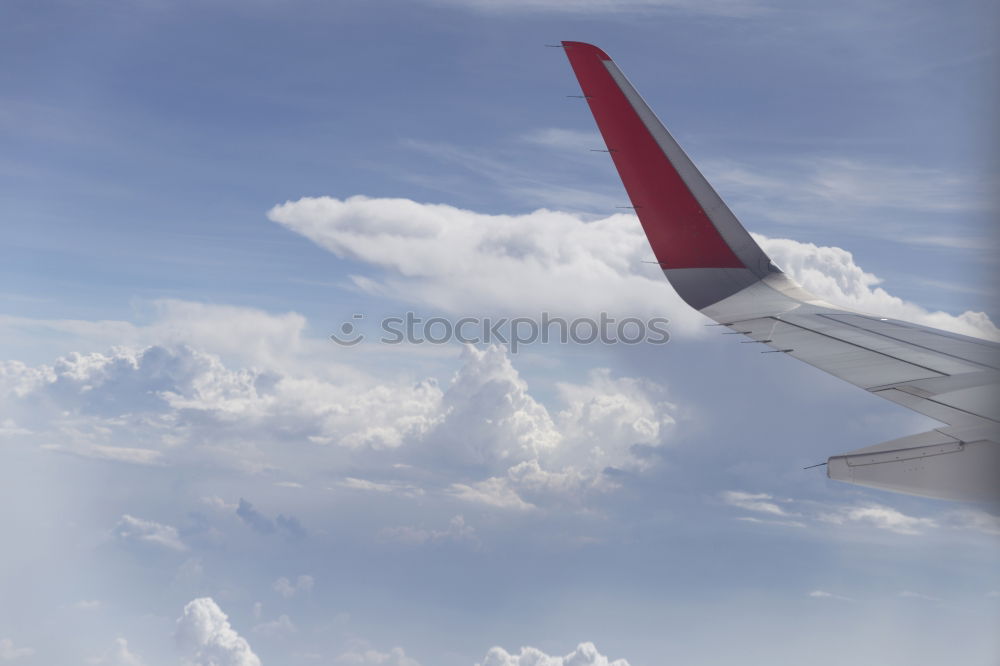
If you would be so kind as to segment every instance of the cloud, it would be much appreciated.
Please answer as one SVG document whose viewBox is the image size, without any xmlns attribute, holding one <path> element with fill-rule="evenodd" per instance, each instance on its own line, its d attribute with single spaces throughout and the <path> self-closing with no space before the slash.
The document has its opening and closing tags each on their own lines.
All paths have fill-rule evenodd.
<svg viewBox="0 0 1000 666">
<path fill-rule="evenodd" d="M 34 648 L 24 647 L 15 647 L 13 641 L 7 637 L 0 639 L 0 660 L 11 661 L 25 657 L 29 657 L 35 653 Z"/>
<path fill-rule="evenodd" d="M 740 491 L 724 491 L 720 495 L 723 504 L 744 511 L 755 512 L 756 516 L 739 516 L 737 520 L 765 525 L 803 528 L 822 527 L 825 534 L 830 532 L 831 524 L 852 529 L 865 528 L 884 531 L 908 537 L 936 532 L 943 537 L 946 530 L 974 532 L 990 536 L 1000 535 L 1000 517 L 979 509 L 967 508 L 954 509 L 947 507 L 930 516 L 909 515 L 895 508 L 871 502 L 848 504 L 833 504 L 790 498 L 776 501 L 771 494 Z"/>
<path fill-rule="evenodd" d="M 267 637 L 274 638 L 279 638 L 286 637 L 297 632 L 297 628 L 291 620 L 288 615 L 282 614 L 277 619 L 255 625 L 253 631 Z"/>
<path fill-rule="evenodd" d="M 115 640 L 113 645 L 102 656 L 87 659 L 88 664 L 107 666 L 144 666 L 143 660 L 129 649 L 127 639 L 119 637 Z"/>
<path fill-rule="evenodd" d="M 268 218 L 306 237 L 335 255 L 371 265 L 377 274 L 356 277 L 355 286 L 365 292 L 454 313 L 471 314 L 498 312 L 523 315 L 545 311 L 566 316 L 627 313 L 632 316 L 670 316 L 673 333 L 698 334 L 704 320 L 678 298 L 660 272 L 643 263 L 652 256 L 637 220 L 631 215 L 615 215 L 587 222 L 578 215 L 541 209 L 522 215 L 488 215 L 439 204 L 423 204 L 407 199 L 382 199 L 356 196 L 341 200 L 329 197 L 305 198 L 273 207 Z M 1000 338 L 1000 332 L 984 313 L 968 311 L 958 316 L 928 310 L 893 296 L 877 285 L 882 281 L 856 264 L 850 252 L 839 248 L 755 235 L 760 243 L 781 268 L 819 297 L 837 305 L 982 337 Z"/>
<path fill-rule="evenodd" d="M 809 156 L 768 164 L 743 165 L 726 159 L 705 162 L 705 173 L 739 211 L 783 223 L 822 222 L 826 224 L 843 221 L 859 229 L 859 223 L 867 224 L 879 211 L 884 219 L 885 211 L 902 211 L 912 213 L 952 213 L 990 210 L 992 204 L 988 182 L 969 175 L 952 173 L 941 169 L 871 162 L 853 158 Z M 900 231 L 895 225 L 884 221 L 868 230 Z"/>
<path fill-rule="evenodd" d="M 594 644 L 589 642 L 585 642 L 578 645 L 576 649 L 564 657 L 550 656 L 533 647 L 522 647 L 519 653 L 513 655 L 500 647 L 493 647 L 487 653 L 484 660 L 476 666 L 629 666 L 629 662 L 624 659 L 611 660 L 598 652 Z"/>
<path fill-rule="evenodd" d="M 901 598 L 908 599 L 913 599 L 923 601 L 937 602 L 942 601 L 942 599 L 924 594 L 907 590 L 903 590 L 897 595 Z"/>
<path fill-rule="evenodd" d="M 816 599 L 828 599 L 842 601 L 854 601 L 851 598 L 835 594 L 822 590 L 814 590 L 808 593 L 808 597 Z"/>
<path fill-rule="evenodd" d="M 934 519 L 909 516 L 893 508 L 875 504 L 868 504 L 862 506 L 844 507 L 832 513 L 823 514 L 818 518 L 826 522 L 836 524 L 843 524 L 851 522 L 866 524 L 870 526 L 904 535 L 921 535 L 925 529 L 937 527 L 938 523 Z"/>
<path fill-rule="evenodd" d="M 95 452 L 115 450 L 119 454 L 98 456 L 113 463 L 218 466 L 258 474 L 280 472 L 285 477 L 312 474 L 318 458 L 345 471 L 364 470 L 369 478 L 347 475 L 335 487 L 413 497 L 432 490 L 488 505 L 525 508 L 615 487 L 603 472 L 612 468 L 639 471 L 655 462 L 650 452 L 668 443 L 678 408 L 667 399 L 665 388 L 651 381 L 615 376 L 607 369 L 594 369 L 580 383 L 562 382 L 555 386 L 553 410 L 536 400 L 503 347 L 463 348 L 457 370 L 443 387 L 433 378 L 416 381 L 407 376 L 381 381 L 354 373 L 324 380 L 306 369 L 290 372 L 235 366 L 212 354 L 183 345 L 139 348 L 119 347 L 105 353 L 70 353 L 49 365 L 4 364 L 0 377 L 0 416 L 31 426 L 20 437 L 55 451 L 95 456 Z M 259 533 L 301 538 L 307 533 L 296 516 L 265 514 L 244 497 L 237 505 L 211 498 L 203 501 L 220 510 L 233 511 L 242 522 Z M 136 539 L 140 529 L 148 529 L 147 541 L 166 534 L 129 517 L 120 527 Z M 420 486 L 404 477 L 421 478 Z"/>
<path fill-rule="evenodd" d="M 464 516 L 456 515 L 449 522 L 445 529 L 437 530 L 430 530 L 409 526 L 403 526 L 391 527 L 381 530 L 380 535 L 384 540 L 413 545 L 418 545 L 430 542 L 453 541 L 459 542 L 463 541 L 478 542 L 474 528 L 466 523 Z"/>
<path fill-rule="evenodd" d="M 537 508 L 533 505 L 524 501 L 506 479 L 499 477 L 491 477 L 491 478 L 470 484 L 460 483 L 452 483 L 448 491 L 458 498 L 465 501 L 482 504 L 496 508 L 505 509 L 527 510 Z"/>
<path fill-rule="evenodd" d="M 134 541 L 152 544 L 174 551 L 186 551 L 187 547 L 180 539 L 178 531 L 175 527 L 148 520 L 141 519 L 124 513 L 114 530 L 115 535 L 125 541 Z"/>
<path fill-rule="evenodd" d="M 954 527 L 961 529 L 969 529 L 993 536 L 1000 536 L 1000 516 L 977 509 L 966 508 L 948 512 L 944 518 L 947 523 Z"/>
<path fill-rule="evenodd" d="M 788 515 L 786 511 L 772 501 L 772 496 L 764 493 L 750 493 L 739 491 L 726 491 L 722 493 L 722 499 L 726 504 L 750 511 L 764 513 L 779 516 L 784 516 Z"/>
<path fill-rule="evenodd" d="M 494 346 L 481 350 L 468 346 L 463 349 L 463 366 L 454 376 L 441 401 L 442 416 L 425 436 L 426 441 L 432 442 L 436 451 L 445 451 L 449 464 L 484 466 L 488 468 L 545 455 L 560 445 L 562 438 L 546 408 L 529 394 L 527 385 L 520 377 L 503 348 Z"/>
<path fill-rule="evenodd" d="M 388 482 L 380 482 L 354 477 L 346 477 L 336 484 L 340 487 L 355 490 L 391 494 L 398 494 L 409 497 L 424 495 L 424 490 L 414 485 L 394 481 Z"/>
<path fill-rule="evenodd" d="M 786 527 L 802 528 L 807 527 L 807 524 L 798 520 L 786 520 L 764 519 L 752 516 L 741 516 L 736 518 L 737 521 L 759 524 Z"/>
<path fill-rule="evenodd" d="M 731 18 L 752 16 L 767 10 L 769 4 L 755 0 L 707 0 L 699 2 L 695 0 L 506 0 L 502 2 L 487 0 L 423 0 L 429 4 L 493 14 L 559 14 L 592 15 L 609 18 L 632 15 L 644 15 L 667 12 L 727 17 Z"/>
<path fill-rule="evenodd" d="M 282 533 L 289 538 L 298 539 L 304 538 L 307 533 L 297 518 L 280 514 L 273 520 L 259 511 L 249 502 L 243 498 L 240 498 L 235 513 L 244 523 L 259 533 L 264 534 Z"/>
<path fill-rule="evenodd" d="M 190 660 L 193 666 L 261 666 L 261 661 L 244 638 L 239 635 L 230 624 L 226 615 L 211 597 L 193 599 L 185 607 L 176 624 L 175 637 L 177 644 L 184 656 Z"/>
<path fill-rule="evenodd" d="M 406 655 L 404 650 L 397 646 L 386 652 L 381 652 L 372 648 L 361 647 L 341 654 L 336 658 L 335 663 L 340 664 L 359 666 L 421 666 L 418 661 Z"/>
<path fill-rule="evenodd" d="M 105 349 L 111 346 L 140 348 L 158 345 L 172 348 L 187 345 L 224 358 L 266 369 L 280 367 L 286 370 L 298 369 L 303 356 L 326 349 L 325 341 L 305 338 L 306 318 L 296 312 L 272 313 L 250 307 L 210 304 L 170 299 L 158 299 L 141 305 L 141 318 L 150 318 L 149 323 L 141 324 L 128 321 L 106 320 L 38 319 L 0 315 L 0 331 L 23 340 L 45 339 L 46 349 L 73 345 L 70 349 Z M 350 373 L 346 368 L 331 362 L 328 367 L 335 373 Z"/>
<path fill-rule="evenodd" d="M 919 306 L 891 295 L 879 286 L 882 280 L 858 266 L 850 252 L 837 247 L 827 247 L 785 239 L 773 239 L 757 234 L 752 235 L 777 265 L 808 291 L 828 302 L 867 313 L 909 321 L 959 333 L 996 340 L 1000 339 L 1000 331 L 984 313 L 967 311 L 957 316 L 938 311 L 930 312 Z"/>
<path fill-rule="evenodd" d="M 458 461 L 493 473 L 485 479 L 452 483 L 447 490 L 459 499 L 505 509 L 525 510 L 540 506 L 579 502 L 589 494 L 611 490 L 616 486 L 605 473 L 609 468 L 639 471 L 651 464 L 644 452 L 666 444 L 677 407 L 664 399 L 664 388 L 650 381 L 612 377 L 608 370 L 594 370 L 583 384 L 560 383 L 557 393 L 565 407 L 554 416 L 528 394 L 527 388 L 501 347 L 480 350 L 467 347 L 464 356 L 466 362 L 451 383 L 441 403 L 447 411 L 440 424 L 425 437 L 438 451 L 445 450 L 448 463 Z"/>
<path fill-rule="evenodd" d="M 425 159 L 431 159 L 460 169 L 450 177 L 443 180 L 438 173 L 432 178 L 406 173 L 403 177 L 426 187 L 443 191 L 452 197 L 465 198 L 478 187 L 492 196 L 504 195 L 520 208 L 530 205 L 563 209 L 609 211 L 621 203 L 620 187 L 610 178 L 603 188 L 581 188 L 578 172 L 567 168 L 572 166 L 592 168 L 595 154 L 581 148 L 571 160 L 568 145 L 559 146 L 553 145 L 554 141 L 566 142 L 569 137 L 561 130 L 539 133 L 519 137 L 536 147 L 542 146 L 553 151 L 555 158 L 548 166 L 559 166 L 557 170 L 547 169 L 545 164 L 537 162 L 541 156 L 538 150 L 531 150 L 531 162 L 524 162 L 523 146 L 518 146 L 518 152 L 504 151 L 485 151 L 466 148 L 447 143 L 410 140 L 404 141 L 404 146 L 421 153 Z M 602 145 L 602 141 L 598 138 L 590 147 Z M 561 179 L 561 183 L 552 182 L 554 178 Z"/>
<path fill-rule="evenodd" d="M 562 151 L 573 151 L 581 154 L 590 149 L 604 145 L 602 137 L 597 131 L 585 131 L 560 128 L 544 128 L 530 131 L 520 137 L 522 142 Z"/>
<path fill-rule="evenodd" d="M 301 575 L 293 582 L 286 577 L 279 577 L 272 585 L 272 589 L 286 599 L 294 597 L 297 593 L 308 593 L 312 590 L 316 580 L 311 575 Z"/>
<path fill-rule="evenodd" d="M 523 316 L 544 311 L 565 316 L 594 316 L 601 311 L 637 316 L 670 314 L 672 327 L 695 331 L 703 320 L 675 296 L 656 267 L 642 262 L 653 256 L 634 216 L 621 214 L 587 222 L 575 215 L 543 209 L 521 215 L 488 215 L 441 204 L 423 204 L 407 199 L 382 199 L 356 196 L 341 200 L 329 197 L 305 198 L 273 207 L 268 218 L 306 237 L 338 256 L 370 264 L 382 273 L 354 281 L 360 290 L 454 313 L 515 313 Z"/>
</svg>

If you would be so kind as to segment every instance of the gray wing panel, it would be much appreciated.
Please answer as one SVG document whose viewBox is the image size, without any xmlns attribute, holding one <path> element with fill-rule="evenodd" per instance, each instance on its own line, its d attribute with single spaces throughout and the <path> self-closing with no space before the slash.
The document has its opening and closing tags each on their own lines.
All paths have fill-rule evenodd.
<svg viewBox="0 0 1000 666">
<path fill-rule="evenodd" d="M 792 356 L 877 395 L 942 422 L 948 427 L 829 458 L 827 471 L 830 478 L 881 489 L 947 499 L 1000 502 L 1000 374 L 998 370 L 999 344 L 894 320 L 850 312 L 816 300 L 783 275 L 770 276 L 729 297 L 702 309 L 703 313 L 774 352 Z"/>
<path fill-rule="evenodd" d="M 1000 422 L 1000 402 L 998 392 L 1000 373 L 996 368 L 1000 344 L 939 331 L 903 322 L 849 312 L 812 298 L 783 275 L 767 278 L 729 297 L 702 310 L 707 315 L 773 350 L 794 357 L 875 394 L 953 426 Z"/>
</svg>

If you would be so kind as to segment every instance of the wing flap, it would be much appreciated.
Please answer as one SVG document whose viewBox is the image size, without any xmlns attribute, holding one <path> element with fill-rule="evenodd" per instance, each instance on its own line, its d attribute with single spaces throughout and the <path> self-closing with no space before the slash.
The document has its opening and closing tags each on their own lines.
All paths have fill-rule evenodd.
<svg viewBox="0 0 1000 666">
<path fill-rule="evenodd" d="M 829 458 L 827 466 L 828 477 L 832 479 L 885 490 L 946 499 L 970 501 L 996 501 L 997 482 L 1000 477 L 1000 446 L 993 442 L 984 440 L 966 442 L 939 431 L 925 432 Z"/>
</svg>

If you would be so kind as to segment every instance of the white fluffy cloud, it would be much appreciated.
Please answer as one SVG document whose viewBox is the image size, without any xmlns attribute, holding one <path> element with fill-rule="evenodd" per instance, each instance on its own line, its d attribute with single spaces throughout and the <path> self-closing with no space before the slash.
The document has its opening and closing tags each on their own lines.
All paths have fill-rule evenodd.
<svg viewBox="0 0 1000 666">
<path fill-rule="evenodd" d="M 573 214 L 542 209 L 523 215 L 488 215 L 439 204 L 423 204 L 405 199 L 381 199 L 356 196 L 343 200 L 327 197 L 302 199 L 274 207 L 268 214 L 273 221 L 301 234 L 340 257 L 366 262 L 384 271 L 380 276 L 354 278 L 357 286 L 366 291 L 457 313 L 505 312 L 526 316 L 546 311 L 563 316 L 595 316 L 602 311 L 637 316 L 669 315 L 674 328 L 696 329 L 702 321 L 670 290 L 656 265 L 642 263 L 653 256 L 634 217 L 622 214 L 588 222 Z"/>
<path fill-rule="evenodd" d="M 1000 340 L 1000 331 L 984 313 L 967 311 L 957 316 L 940 311 L 930 312 L 919 306 L 891 295 L 879 286 L 882 280 L 856 264 L 851 253 L 838 247 L 827 247 L 785 239 L 776 239 L 754 234 L 756 240 L 775 263 L 810 292 L 831 303 L 868 313 L 910 321 L 963 334 Z"/>
<path fill-rule="evenodd" d="M 13 420 L 46 441 L 49 447 L 98 458 L 145 464 L 182 460 L 190 456 L 255 471 L 269 466 L 256 444 L 279 440 L 335 444 L 349 448 L 392 448 L 432 427 L 437 417 L 442 393 L 434 382 L 382 384 L 371 382 L 333 382 L 307 375 L 285 375 L 250 367 L 231 369 L 217 356 L 187 347 L 154 345 L 146 348 L 118 348 L 107 353 L 71 354 L 57 360 L 52 366 L 29 367 L 17 362 L 0 366 L 0 393 Z"/>
<path fill-rule="evenodd" d="M 565 656 L 551 656 L 533 647 L 522 647 L 519 653 L 513 655 L 500 647 L 494 647 L 489 650 L 484 660 L 476 666 L 629 666 L 629 662 L 624 659 L 611 660 L 606 656 L 600 654 L 593 643 L 587 642 L 578 645 L 576 649 Z"/>
<path fill-rule="evenodd" d="M 601 311 L 638 316 L 665 315 L 671 318 L 673 332 L 695 334 L 703 321 L 669 287 L 657 267 L 644 262 L 652 256 L 639 225 L 633 215 L 614 215 L 589 222 L 576 215 L 542 209 L 523 215 L 488 215 L 439 204 L 423 204 L 405 199 L 381 199 L 356 196 L 341 200 L 329 197 L 305 198 L 273 207 L 268 217 L 341 257 L 372 264 L 380 273 L 355 278 L 355 286 L 374 295 L 386 296 L 455 313 L 501 312 L 528 315 L 544 311 L 570 316 L 593 315 Z M 857 265 L 846 249 L 757 236 L 758 241 L 780 266 L 818 296 L 839 305 L 977 336 L 1000 337 L 997 329 L 984 313 L 966 312 L 958 316 L 928 310 L 894 297 L 878 286 L 880 280 Z"/>
<path fill-rule="evenodd" d="M 244 638 L 231 626 L 226 615 L 211 597 L 196 598 L 187 604 L 176 624 L 175 639 L 184 656 L 194 666 L 261 666 L 261 661 Z"/>
<path fill-rule="evenodd" d="M 377 380 L 357 372 L 334 378 L 321 377 L 293 362 L 290 370 L 242 366 L 181 342 L 144 347 L 119 347 L 104 353 L 70 353 L 50 365 L 32 366 L 16 362 L 0 365 L 0 417 L 14 424 L 20 438 L 54 450 L 113 461 L 148 465 L 207 464 L 258 473 L 281 468 L 283 474 L 309 474 L 318 456 L 327 464 L 362 468 L 382 478 L 362 478 L 353 473 L 334 483 L 339 488 L 418 495 L 436 489 L 457 498 L 500 507 L 525 508 L 612 487 L 602 475 L 606 468 L 640 470 L 649 463 L 648 451 L 668 441 L 676 410 L 660 385 L 595 369 L 584 382 L 557 384 L 554 409 L 542 404 L 532 394 L 502 347 L 463 348 L 458 369 L 444 386 L 432 378 L 416 381 L 409 377 Z M 120 536 L 180 550 L 184 547 L 173 528 L 126 515 L 118 526 Z M 253 527 L 270 520 L 254 520 L 253 505 L 243 500 L 236 513 Z M 407 466 L 426 470 L 420 486 L 399 476 Z"/>
</svg>

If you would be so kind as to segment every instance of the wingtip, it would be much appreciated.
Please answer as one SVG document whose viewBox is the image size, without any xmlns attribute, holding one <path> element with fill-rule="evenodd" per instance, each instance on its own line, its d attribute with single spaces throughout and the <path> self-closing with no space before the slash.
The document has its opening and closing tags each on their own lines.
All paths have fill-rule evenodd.
<svg viewBox="0 0 1000 666">
<path fill-rule="evenodd" d="M 585 52 L 589 52 L 595 55 L 602 60 L 612 60 L 603 50 L 596 46 L 585 42 L 569 41 L 564 41 L 560 42 L 564 48 Z"/>
</svg>

